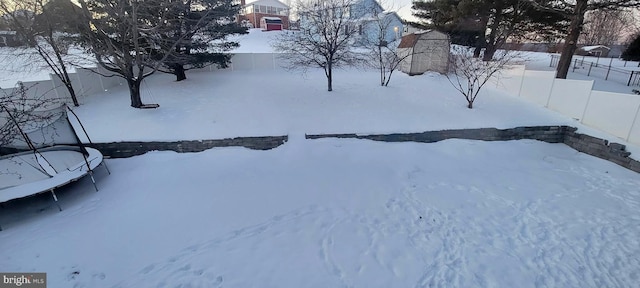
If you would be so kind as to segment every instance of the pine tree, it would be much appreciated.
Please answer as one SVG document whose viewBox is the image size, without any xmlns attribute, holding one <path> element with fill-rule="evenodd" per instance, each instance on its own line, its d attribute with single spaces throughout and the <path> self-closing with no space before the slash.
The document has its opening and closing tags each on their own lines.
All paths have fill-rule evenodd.
<svg viewBox="0 0 640 288">
<path fill-rule="evenodd" d="M 487 61 L 492 59 L 496 50 L 510 38 L 525 38 L 534 35 L 539 39 L 544 36 L 553 35 L 563 28 L 565 23 L 565 18 L 555 13 L 537 10 L 531 5 L 520 0 L 434 0 L 429 2 L 418 2 L 414 3 L 414 9 L 419 11 L 414 15 L 432 23 L 433 27 L 449 32 L 453 43 L 469 46 L 475 46 L 474 57 L 480 57 L 481 48 L 485 50 L 483 59 Z"/>
<path fill-rule="evenodd" d="M 621 56 L 623 60 L 630 61 L 640 61 L 640 34 L 638 34 L 636 38 L 631 42 L 627 48 L 622 54 Z"/>
<path fill-rule="evenodd" d="M 173 12 L 175 21 L 171 27 L 160 35 L 167 43 L 174 44 L 174 39 L 182 39 L 173 47 L 166 47 L 162 49 L 169 49 L 173 52 L 163 61 L 159 71 L 176 75 L 176 81 L 186 80 L 185 71 L 196 68 L 201 68 L 215 64 L 220 68 L 226 68 L 230 61 L 231 55 L 223 53 L 239 46 L 238 43 L 225 39 L 231 34 L 247 34 L 247 29 L 239 25 L 234 19 L 241 7 L 230 0 L 188 0 L 179 5 L 175 6 Z"/>
</svg>

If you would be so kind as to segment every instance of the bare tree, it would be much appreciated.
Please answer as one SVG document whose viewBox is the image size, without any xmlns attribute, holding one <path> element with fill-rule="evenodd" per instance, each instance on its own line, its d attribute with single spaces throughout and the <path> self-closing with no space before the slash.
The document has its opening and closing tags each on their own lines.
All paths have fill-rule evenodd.
<svg viewBox="0 0 640 288">
<path fill-rule="evenodd" d="M 182 1 L 148 0 L 78 0 L 81 6 L 79 15 L 83 19 L 79 28 L 82 42 L 85 46 L 95 57 L 99 65 L 116 76 L 124 78 L 127 82 L 130 94 L 131 106 L 135 108 L 147 108 L 156 106 L 142 104 L 140 89 L 143 80 L 157 71 L 158 67 L 172 54 L 187 35 L 191 35 L 190 31 L 183 31 L 182 36 L 166 38 L 161 36 L 175 32 L 176 23 L 181 19 L 175 17 L 175 10 L 183 7 Z M 200 27 L 200 23 L 196 22 L 192 27 Z"/>
<path fill-rule="evenodd" d="M 585 22 L 583 28 L 582 34 L 580 35 L 579 42 L 585 44 L 613 45 L 623 41 L 623 35 L 626 31 L 634 22 L 632 11 L 623 9 L 614 9 L 612 10 L 600 10 L 588 11 L 585 15 Z"/>
<path fill-rule="evenodd" d="M 15 88 L 3 90 L 3 94 L 0 95 L 0 147 L 5 147 L 21 137 L 22 127 L 32 126 L 35 123 L 47 123 L 50 118 L 55 115 L 43 113 L 37 113 L 37 111 L 47 110 L 49 108 L 61 105 L 59 99 L 43 97 L 34 97 L 27 93 L 29 88 L 18 82 Z M 5 91 L 11 91 L 8 93 Z"/>
<path fill-rule="evenodd" d="M 305 70 L 311 67 L 318 67 L 324 70 L 327 80 L 327 90 L 332 92 L 333 69 L 338 67 L 355 65 L 362 61 L 362 56 L 352 50 L 352 46 L 358 32 L 356 20 L 350 18 L 349 8 L 353 5 L 352 0 L 311 0 L 309 1 L 298 1 L 295 9 L 300 18 L 300 30 L 281 34 L 274 42 L 273 46 L 276 50 L 284 53 L 288 56 L 286 69 L 301 69 Z"/>
<path fill-rule="evenodd" d="M 10 28 L 16 31 L 17 36 L 34 48 L 38 58 L 42 59 L 46 64 L 60 80 L 67 90 L 73 102 L 74 106 L 80 106 L 69 75 L 68 68 L 71 64 L 67 55 L 68 47 L 70 44 L 69 38 L 61 36 L 57 27 L 64 26 L 59 15 L 55 14 L 51 5 L 47 5 L 43 0 L 0 0 L 0 13 L 4 14 L 4 18 Z M 16 56 L 28 57 L 29 50 L 22 50 L 24 54 Z M 74 5 L 69 2 L 68 5 Z"/>
<path fill-rule="evenodd" d="M 474 48 L 459 46 L 452 46 L 452 54 L 450 58 L 450 73 L 445 75 L 454 88 L 464 96 L 467 102 L 467 108 L 472 109 L 475 101 L 479 93 L 485 84 L 493 77 L 499 75 L 506 65 L 513 63 L 518 58 L 515 52 L 504 50 L 497 50 L 492 61 L 483 61 L 474 57 Z"/>
<path fill-rule="evenodd" d="M 412 55 L 408 53 L 402 53 L 397 49 L 400 41 L 399 36 L 400 31 L 393 30 L 398 28 L 394 20 L 398 17 L 393 13 L 377 13 L 371 17 L 373 20 L 366 24 L 373 26 L 372 32 L 375 32 L 370 36 L 365 38 L 365 46 L 370 50 L 369 55 L 369 64 L 380 72 L 380 86 L 388 86 L 393 72 L 397 70 L 404 59 Z"/>
</svg>

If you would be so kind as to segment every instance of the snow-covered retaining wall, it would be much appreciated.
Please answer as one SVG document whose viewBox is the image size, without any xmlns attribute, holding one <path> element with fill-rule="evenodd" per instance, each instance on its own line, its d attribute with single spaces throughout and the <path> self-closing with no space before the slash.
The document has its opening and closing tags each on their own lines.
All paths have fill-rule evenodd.
<svg viewBox="0 0 640 288">
<path fill-rule="evenodd" d="M 431 143 L 449 139 L 464 139 L 488 141 L 504 141 L 528 139 L 541 141 L 549 143 L 562 143 L 576 150 L 617 164 L 629 169 L 640 173 L 640 162 L 631 158 L 624 145 L 576 132 L 577 128 L 566 126 L 535 126 L 506 129 L 487 128 L 429 131 L 417 133 L 402 133 L 369 135 L 355 134 L 319 134 L 305 135 L 305 139 L 336 138 L 345 138 L 362 139 L 386 142 L 412 142 Z M 208 149 L 219 147 L 229 147 L 236 146 L 259 150 L 267 150 L 275 148 L 288 141 L 288 136 L 266 136 L 262 137 L 242 137 L 226 139 L 182 141 L 163 142 L 159 141 L 153 142 L 125 142 L 95 143 L 91 146 L 101 151 L 106 157 L 117 158 L 129 157 L 143 154 L 150 151 L 198 152 Z"/>
<path fill-rule="evenodd" d="M 333 138 L 347 138 L 364 139 L 376 141 L 391 142 L 416 142 L 429 143 L 436 142 L 448 139 L 465 139 L 489 141 L 503 141 L 529 139 L 543 141 L 549 143 L 563 143 L 576 150 L 617 164 L 633 171 L 640 173 L 640 162 L 629 157 L 630 153 L 626 151 L 626 146 L 618 143 L 610 143 L 606 140 L 575 132 L 577 128 L 566 126 L 535 126 L 533 127 L 520 127 L 508 129 L 485 128 L 432 131 L 417 133 L 387 134 L 371 135 L 345 134 L 328 134 L 306 135 L 306 139 Z"/>
<path fill-rule="evenodd" d="M 286 142 L 288 138 L 287 136 L 266 136 L 264 137 L 241 137 L 225 139 L 184 141 L 162 142 L 158 141 L 152 142 L 122 142 L 100 143 L 94 143 L 92 147 L 98 149 L 104 156 L 114 158 L 121 158 L 130 157 L 143 154 L 150 151 L 173 151 L 182 153 L 191 152 L 198 152 L 217 147 L 231 147 L 235 146 L 258 150 L 268 150 L 279 146 Z"/>
</svg>

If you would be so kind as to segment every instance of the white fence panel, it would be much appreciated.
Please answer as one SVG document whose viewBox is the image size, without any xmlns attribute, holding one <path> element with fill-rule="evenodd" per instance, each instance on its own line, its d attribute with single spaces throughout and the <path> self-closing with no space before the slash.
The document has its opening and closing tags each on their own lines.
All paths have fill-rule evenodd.
<svg viewBox="0 0 640 288">
<path fill-rule="evenodd" d="M 541 106 L 547 106 L 555 78 L 555 73 L 548 71 L 525 71 L 524 75 L 524 79 L 522 82 L 522 87 L 520 91 L 520 96 L 527 100 L 537 104 Z"/>
<path fill-rule="evenodd" d="M 514 65 L 516 66 L 507 67 L 498 77 L 497 83 L 497 87 L 505 91 L 509 94 L 515 96 L 519 94 L 523 79 L 523 74 L 525 73 L 525 69 L 524 65 Z"/>
<path fill-rule="evenodd" d="M 627 141 L 633 143 L 637 145 L 640 145 L 640 115 L 636 114 L 630 133 L 628 137 Z"/>
<path fill-rule="evenodd" d="M 625 94 L 597 91 L 593 91 L 586 111 L 583 119 L 583 123 L 593 127 L 610 133 L 618 137 L 625 139 L 627 138 L 632 127 L 633 122 L 640 105 L 640 97 L 636 95 Z"/>
<path fill-rule="evenodd" d="M 24 82 L 22 83 L 27 90 L 27 97 L 33 99 L 55 99 L 59 98 L 54 87 L 52 81 L 48 80 L 40 81 Z"/>
<path fill-rule="evenodd" d="M 555 79 L 551 93 L 548 107 L 562 113 L 575 119 L 581 120 L 583 116 L 593 85 L 593 81 L 559 79 Z"/>
<path fill-rule="evenodd" d="M 236 54 L 232 57 L 231 62 L 232 71 L 233 70 L 250 70 L 254 68 L 254 63 L 253 54 L 249 53 L 244 53 L 242 54 Z"/>
<path fill-rule="evenodd" d="M 259 70 L 272 70 L 274 69 L 276 65 L 275 60 L 275 55 L 272 53 L 255 53 L 254 56 L 254 69 Z"/>
<path fill-rule="evenodd" d="M 77 78 L 80 83 L 80 87 L 79 90 L 76 90 L 76 93 L 80 93 L 81 95 L 86 96 L 103 92 L 101 76 L 92 71 L 96 68 L 91 69 L 76 69 Z"/>
</svg>

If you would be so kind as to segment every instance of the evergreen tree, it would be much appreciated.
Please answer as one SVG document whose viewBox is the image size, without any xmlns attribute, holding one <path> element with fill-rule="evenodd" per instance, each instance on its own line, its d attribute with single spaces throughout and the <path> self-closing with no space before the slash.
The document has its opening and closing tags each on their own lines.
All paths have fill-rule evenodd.
<svg viewBox="0 0 640 288">
<path fill-rule="evenodd" d="M 172 51 L 162 63 L 159 71 L 176 75 L 176 81 L 186 80 L 185 70 L 200 68 L 215 64 L 221 68 L 227 68 L 231 55 L 223 53 L 239 46 L 237 42 L 227 40 L 228 36 L 234 34 L 247 34 L 247 28 L 240 26 L 234 19 L 241 7 L 230 0 L 187 0 L 173 7 L 173 17 L 177 20 L 161 35 L 165 43 L 172 44 L 178 43 L 173 47 L 165 47 L 161 50 Z M 159 53 L 159 57 L 163 57 L 163 53 Z"/>
<path fill-rule="evenodd" d="M 534 35 L 538 38 L 550 35 L 555 35 L 560 30 L 564 28 L 565 18 L 555 13 L 534 9 L 533 5 L 521 0 L 434 0 L 429 2 L 416 2 L 413 7 L 417 11 L 416 16 L 430 22 L 433 27 L 451 33 L 454 43 L 470 46 L 475 46 L 474 57 L 480 57 L 481 48 L 485 50 L 483 60 L 492 60 L 495 51 L 510 38 L 524 38 Z"/>
<path fill-rule="evenodd" d="M 622 54 L 621 56 L 623 60 L 630 61 L 640 61 L 640 34 L 638 34 L 636 38 L 633 40 Z"/>
</svg>

